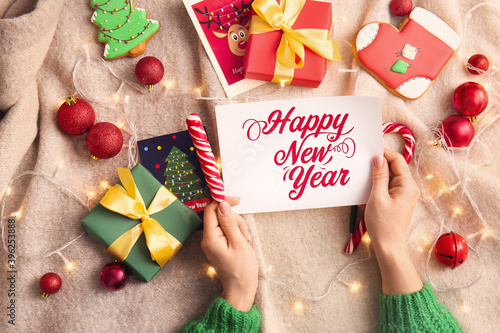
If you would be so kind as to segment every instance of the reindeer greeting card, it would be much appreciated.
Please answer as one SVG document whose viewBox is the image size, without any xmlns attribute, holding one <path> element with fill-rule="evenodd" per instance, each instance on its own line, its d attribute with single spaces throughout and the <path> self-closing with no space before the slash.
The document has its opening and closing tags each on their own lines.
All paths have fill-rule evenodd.
<svg viewBox="0 0 500 333">
<path fill-rule="evenodd" d="M 227 96 L 230 98 L 263 84 L 265 82 L 256 80 L 244 79 L 243 74 L 244 65 L 243 60 L 249 35 L 251 0 L 184 0 L 185 5 L 207 53 L 215 69 Z"/>
<path fill-rule="evenodd" d="M 383 136 L 380 98 L 375 97 L 346 96 L 273 101 L 216 106 L 216 114 L 221 157 L 222 171 L 226 195 L 239 196 L 242 202 L 234 209 L 239 213 L 251 213 L 340 206 L 362 204 L 366 203 L 371 186 L 371 159 L 378 154 L 383 154 Z"/>
</svg>

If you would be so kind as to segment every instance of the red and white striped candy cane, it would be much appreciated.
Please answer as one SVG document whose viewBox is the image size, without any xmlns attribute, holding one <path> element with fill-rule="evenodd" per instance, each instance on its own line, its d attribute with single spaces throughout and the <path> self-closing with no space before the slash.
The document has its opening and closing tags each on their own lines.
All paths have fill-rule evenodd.
<svg viewBox="0 0 500 333">
<path fill-rule="evenodd" d="M 392 122 L 388 122 L 383 124 L 383 134 L 390 133 L 399 133 L 403 136 L 405 143 L 405 150 L 402 154 L 407 164 L 409 164 L 413 156 L 415 149 L 416 144 L 415 143 L 415 139 L 411 130 L 406 126 L 399 123 Z"/>
<path fill-rule="evenodd" d="M 213 154 L 200 118 L 197 114 L 193 113 L 186 118 L 186 123 L 198 156 L 202 170 L 205 176 L 207 184 L 213 199 L 218 202 L 222 202 L 225 200 L 224 187 L 223 183 L 220 177 L 220 173 Z"/>
<path fill-rule="evenodd" d="M 413 156 L 416 147 L 415 140 L 412 132 L 409 128 L 404 125 L 397 123 L 392 122 L 388 122 L 383 124 L 383 133 L 399 133 L 403 136 L 405 143 L 405 151 L 403 152 L 403 156 L 406 162 L 409 164 Z M 366 232 L 366 228 L 365 221 L 363 216 L 357 228 L 356 228 L 344 250 L 344 253 L 349 255 L 353 253 L 359 245 L 363 236 Z"/>
</svg>

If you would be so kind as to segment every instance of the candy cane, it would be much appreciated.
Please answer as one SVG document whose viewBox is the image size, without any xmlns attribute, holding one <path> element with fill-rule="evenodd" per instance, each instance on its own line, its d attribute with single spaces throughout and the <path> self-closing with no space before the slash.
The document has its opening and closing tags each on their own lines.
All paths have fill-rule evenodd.
<svg viewBox="0 0 500 333">
<path fill-rule="evenodd" d="M 405 151 L 403 152 L 403 156 L 406 162 L 409 164 L 413 156 L 416 147 L 415 143 L 415 139 L 412 132 L 409 128 L 404 125 L 397 123 L 392 122 L 388 122 L 383 124 L 383 133 L 399 133 L 403 136 L 405 143 Z M 365 221 L 363 216 L 357 228 L 356 228 L 344 250 L 345 254 L 349 255 L 353 253 L 359 245 L 363 236 L 366 232 L 366 228 Z"/>
<path fill-rule="evenodd" d="M 383 134 L 390 133 L 399 133 L 403 136 L 405 143 L 405 151 L 403 152 L 403 156 L 408 165 L 409 164 L 413 156 L 415 149 L 415 139 L 411 130 L 406 126 L 398 123 L 392 122 L 388 122 L 383 124 Z"/>
<path fill-rule="evenodd" d="M 225 200 L 224 187 L 223 183 L 220 177 L 220 173 L 213 154 L 205 131 L 201 122 L 200 118 L 197 114 L 193 113 L 186 118 L 186 123 L 198 156 L 202 170 L 205 176 L 207 184 L 213 199 L 218 202 L 221 202 Z"/>
</svg>

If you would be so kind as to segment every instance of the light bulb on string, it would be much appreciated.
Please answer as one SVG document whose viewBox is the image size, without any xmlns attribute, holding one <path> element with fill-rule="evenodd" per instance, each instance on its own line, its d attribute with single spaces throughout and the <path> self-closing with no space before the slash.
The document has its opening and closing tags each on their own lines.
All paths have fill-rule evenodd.
<svg viewBox="0 0 500 333">
<path fill-rule="evenodd" d="M 20 209 L 19 211 L 17 211 L 11 214 L 11 216 L 19 220 L 21 218 L 22 212 Z"/>
<path fill-rule="evenodd" d="M 365 233 L 362 238 L 362 242 L 366 244 L 367 245 L 369 245 L 371 242 L 371 240 L 368 234 L 369 233 Z"/>
<path fill-rule="evenodd" d="M 297 301 L 293 301 L 291 305 L 292 309 L 293 312 L 297 314 L 302 314 L 304 311 L 305 310 L 305 306 L 303 302 L 299 300 L 295 300 Z"/>
<path fill-rule="evenodd" d="M 221 171 L 222 173 L 221 160 L 220 162 L 220 157 L 217 157 L 216 161 L 216 165 L 220 173 Z"/>
<path fill-rule="evenodd" d="M 65 265 L 66 269 L 69 271 L 76 269 L 76 267 L 75 263 L 68 261 L 67 261 Z"/>
<path fill-rule="evenodd" d="M 453 213 L 456 215 L 461 215 L 463 212 L 462 208 L 458 206 L 454 206 L 452 209 Z"/>
<path fill-rule="evenodd" d="M 461 182 L 462 181 L 459 181 L 453 185 L 449 187 L 449 191 L 453 192 L 454 191 L 460 186 Z"/>
<path fill-rule="evenodd" d="M 479 235 L 481 235 L 481 237 L 486 237 L 492 234 L 486 229 L 482 229 L 482 230 L 476 232 L 468 235 L 467 236 L 468 239 L 471 239 Z"/>
<path fill-rule="evenodd" d="M 487 237 L 492 236 L 492 235 L 489 230 L 485 229 L 484 229 L 480 231 L 482 236 L 482 238 L 486 238 Z"/>
<path fill-rule="evenodd" d="M 100 185 L 103 190 L 109 189 L 110 187 L 110 185 L 108 181 L 104 180 L 102 181 L 101 181 Z"/>
<path fill-rule="evenodd" d="M 429 245 L 432 241 L 432 239 L 428 236 L 425 235 L 421 237 L 422 241 L 422 244 L 425 246 Z"/>
<path fill-rule="evenodd" d="M 460 306 L 460 308 L 463 312 L 468 313 L 471 311 L 471 307 L 467 304 L 465 302 L 461 302 L 463 303 Z"/>
<path fill-rule="evenodd" d="M 419 252 L 423 252 L 425 250 L 423 248 L 414 242 L 412 242 L 415 246 Z"/>
<path fill-rule="evenodd" d="M 347 21 L 347 17 L 345 16 L 337 16 L 333 18 L 332 21 L 335 22 L 345 22 Z"/>
<path fill-rule="evenodd" d="M 57 173 L 64 165 L 64 162 L 61 158 L 57 164 L 57 166 L 53 174 L 53 177 L 56 177 Z"/>
<path fill-rule="evenodd" d="M 206 272 L 207 276 L 208 276 L 213 279 L 214 278 L 217 276 L 217 273 L 213 266 L 208 266 Z"/>
<path fill-rule="evenodd" d="M 348 284 L 349 288 L 351 292 L 358 292 L 361 287 L 361 284 L 357 283 L 359 282 L 356 282 Z"/>
<path fill-rule="evenodd" d="M 75 269 L 76 268 L 76 264 L 72 262 L 70 262 L 60 251 L 55 253 L 64 261 L 66 270 L 70 271 Z"/>
<path fill-rule="evenodd" d="M 163 84 L 166 90 L 167 90 L 175 88 L 175 84 L 176 85 L 174 80 L 165 80 Z"/>
</svg>

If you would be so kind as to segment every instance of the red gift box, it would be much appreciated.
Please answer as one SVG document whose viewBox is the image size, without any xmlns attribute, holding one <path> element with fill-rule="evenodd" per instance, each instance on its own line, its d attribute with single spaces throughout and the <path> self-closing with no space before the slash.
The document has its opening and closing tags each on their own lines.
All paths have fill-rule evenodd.
<svg viewBox="0 0 500 333">
<path fill-rule="evenodd" d="M 276 72 L 276 68 L 281 65 L 277 62 L 276 54 L 283 34 L 283 30 L 276 30 L 264 33 L 252 33 L 252 27 L 250 27 L 251 34 L 249 38 L 244 58 L 244 78 L 276 82 L 280 83 L 283 82 L 290 84 L 317 88 L 321 83 L 326 73 L 327 67 L 327 60 L 312 51 L 309 47 L 305 46 L 304 66 L 302 68 L 288 69 L 292 74 L 291 82 L 285 78 L 280 77 Z M 293 30 L 302 29 L 323 29 L 329 31 L 332 23 L 332 4 L 329 2 L 307 0 L 304 5 L 296 20 L 291 27 Z M 257 14 L 252 8 L 252 16 Z"/>
</svg>

